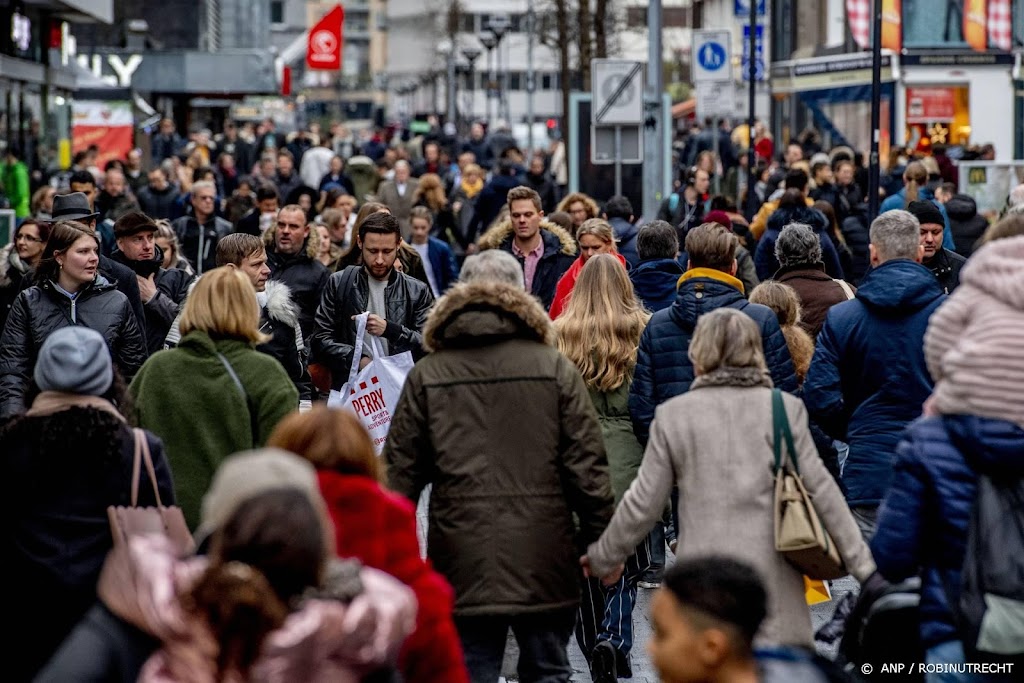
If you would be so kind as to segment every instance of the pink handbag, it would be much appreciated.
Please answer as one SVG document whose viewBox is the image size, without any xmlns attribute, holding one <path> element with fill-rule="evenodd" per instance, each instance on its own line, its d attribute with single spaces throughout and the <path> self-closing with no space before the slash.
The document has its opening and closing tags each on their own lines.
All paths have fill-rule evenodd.
<svg viewBox="0 0 1024 683">
<path fill-rule="evenodd" d="M 160 534 L 171 540 L 180 556 L 191 554 L 194 550 L 195 543 L 185 521 L 181 508 L 177 506 L 162 506 L 154 468 L 145 432 L 137 428 L 133 430 L 135 443 L 130 506 L 108 506 L 107 511 L 115 547 L 125 543 L 132 536 L 148 534 Z M 144 462 L 153 490 L 156 501 L 156 507 L 138 507 L 138 494 L 142 462 Z"/>
</svg>

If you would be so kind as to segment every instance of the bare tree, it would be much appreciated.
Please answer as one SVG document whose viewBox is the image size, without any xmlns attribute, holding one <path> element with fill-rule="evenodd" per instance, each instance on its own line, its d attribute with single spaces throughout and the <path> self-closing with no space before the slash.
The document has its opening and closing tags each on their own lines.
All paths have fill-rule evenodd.
<svg viewBox="0 0 1024 683">
<path fill-rule="evenodd" d="M 608 8 L 609 0 L 596 0 L 594 22 L 594 34 L 596 54 L 596 58 L 608 58 L 608 48 L 607 31 L 609 24 Z"/>
</svg>

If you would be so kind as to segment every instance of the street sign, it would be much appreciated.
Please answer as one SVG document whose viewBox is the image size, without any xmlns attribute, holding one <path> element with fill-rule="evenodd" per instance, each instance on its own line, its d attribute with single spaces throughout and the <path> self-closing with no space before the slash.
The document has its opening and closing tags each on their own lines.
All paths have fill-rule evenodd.
<svg viewBox="0 0 1024 683">
<path fill-rule="evenodd" d="M 596 165 L 622 163 L 643 163 L 643 126 L 602 127 L 591 126 L 591 162 Z M 616 154 L 616 131 L 618 127 L 620 137 L 618 154 Z"/>
<path fill-rule="evenodd" d="M 696 99 L 696 119 L 702 121 L 708 118 L 728 118 L 733 117 L 737 114 L 736 99 L 736 86 L 732 81 L 725 83 L 697 83 L 695 95 Z"/>
<path fill-rule="evenodd" d="M 593 126 L 638 125 L 644 122 L 643 96 L 645 63 L 637 61 L 605 59 L 595 59 L 591 61 L 593 109 L 594 113 Z"/>
<path fill-rule="evenodd" d="M 750 6 L 751 0 L 735 0 L 734 5 L 734 13 L 736 17 L 745 18 L 749 18 L 750 12 Z M 757 16 L 762 17 L 766 15 L 766 0 L 758 0 L 757 5 Z"/>
<path fill-rule="evenodd" d="M 711 29 L 694 31 L 694 35 L 692 51 L 692 74 L 694 83 L 723 82 L 733 82 L 730 52 L 731 34 L 730 30 Z"/>
<path fill-rule="evenodd" d="M 764 40 L 763 42 L 764 30 L 763 25 L 757 25 L 755 32 L 756 48 L 755 75 L 755 79 L 758 81 L 765 81 Z M 741 68 L 743 81 L 749 81 L 750 57 L 749 58 L 750 38 L 750 29 L 749 25 L 743 25 L 743 51 Z"/>
</svg>

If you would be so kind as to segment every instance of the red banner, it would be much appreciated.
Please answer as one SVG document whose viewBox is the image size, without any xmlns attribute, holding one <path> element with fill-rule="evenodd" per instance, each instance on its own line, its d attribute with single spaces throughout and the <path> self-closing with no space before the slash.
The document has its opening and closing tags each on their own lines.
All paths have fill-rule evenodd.
<svg viewBox="0 0 1024 683">
<path fill-rule="evenodd" d="M 342 60 L 343 32 L 344 9 L 339 3 L 314 26 L 309 31 L 307 45 L 306 64 L 309 69 L 318 70 L 340 70 Z"/>
<path fill-rule="evenodd" d="M 954 92 L 951 88 L 931 87 L 909 87 L 907 91 L 907 101 L 906 120 L 908 124 L 925 124 L 933 122 L 952 122 L 955 115 L 955 107 Z"/>
</svg>

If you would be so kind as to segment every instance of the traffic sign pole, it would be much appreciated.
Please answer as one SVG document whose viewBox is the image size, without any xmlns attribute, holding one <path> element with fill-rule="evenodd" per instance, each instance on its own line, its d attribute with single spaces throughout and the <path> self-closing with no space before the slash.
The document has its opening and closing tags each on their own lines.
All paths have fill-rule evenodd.
<svg viewBox="0 0 1024 683">
<path fill-rule="evenodd" d="M 617 197 L 622 194 L 622 130 L 621 126 L 615 126 L 615 153 L 614 176 L 614 192 Z"/>
<path fill-rule="evenodd" d="M 662 81 L 662 0 L 649 0 L 647 13 L 649 42 L 647 73 L 647 86 L 645 90 L 645 110 L 647 114 L 643 132 L 643 145 L 645 162 L 642 167 L 643 189 L 642 214 L 648 222 L 654 219 L 664 195 L 667 191 L 664 164 L 665 150 L 661 140 L 665 125 L 661 101 L 663 88 Z"/>
<path fill-rule="evenodd" d="M 756 34 L 758 1 L 754 0 L 749 0 L 749 51 L 750 57 L 748 66 L 749 70 L 748 97 L 748 170 L 747 193 L 747 207 L 748 219 L 752 219 L 756 209 L 756 194 L 755 189 L 756 183 L 755 162 L 754 131 L 756 119 L 755 111 L 756 95 Z"/>
</svg>

